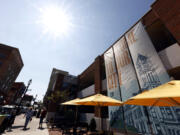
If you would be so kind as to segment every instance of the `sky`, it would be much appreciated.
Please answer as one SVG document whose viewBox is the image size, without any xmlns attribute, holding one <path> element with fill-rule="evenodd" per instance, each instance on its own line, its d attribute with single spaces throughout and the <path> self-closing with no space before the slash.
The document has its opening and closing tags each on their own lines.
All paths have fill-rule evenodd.
<svg viewBox="0 0 180 135">
<path fill-rule="evenodd" d="M 146 13 L 149 9 L 154 0 L 12 0 L 4 0 L 0 2 L 0 16 L 1 20 L 0 25 L 0 43 L 6 44 L 15 47 L 19 48 L 23 60 L 24 66 L 16 80 L 18 82 L 24 82 L 27 86 L 28 80 L 32 78 L 32 84 L 30 85 L 28 94 L 38 95 L 38 100 L 42 99 L 47 89 L 51 73 L 53 68 L 61 69 L 68 72 L 73 75 L 77 75 L 83 72 L 94 60 L 97 56 L 102 54 L 108 48 L 124 33 Z"/>
</svg>

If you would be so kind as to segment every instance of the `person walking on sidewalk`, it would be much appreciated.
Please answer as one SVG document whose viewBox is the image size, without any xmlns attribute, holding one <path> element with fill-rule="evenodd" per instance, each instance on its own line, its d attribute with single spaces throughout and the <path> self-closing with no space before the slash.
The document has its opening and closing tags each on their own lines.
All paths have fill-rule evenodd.
<svg viewBox="0 0 180 135">
<path fill-rule="evenodd" d="M 46 109 L 42 109 L 44 110 L 41 112 L 39 124 L 39 128 L 44 128 L 42 126 L 43 120 L 46 116 L 47 112 Z"/>
<path fill-rule="evenodd" d="M 24 118 L 26 115 L 26 118 L 23 130 L 26 130 L 27 128 L 27 126 L 30 120 L 32 120 L 33 113 L 32 108 L 29 108 L 25 114 Z"/>
</svg>

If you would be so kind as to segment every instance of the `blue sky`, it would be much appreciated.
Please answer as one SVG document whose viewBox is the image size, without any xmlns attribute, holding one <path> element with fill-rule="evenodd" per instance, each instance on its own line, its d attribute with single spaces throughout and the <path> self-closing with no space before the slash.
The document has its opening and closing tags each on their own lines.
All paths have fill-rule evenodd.
<svg viewBox="0 0 180 135">
<path fill-rule="evenodd" d="M 101 54 L 111 45 L 139 19 L 150 9 L 150 6 L 154 0 L 20 0 L 3 0 L 0 5 L 0 15 L 1 19 L 0 26 L 0 42 L 12 46 L 19 48 L 24 64 L 24 66 L 16 81 L 22 81 L 26 84 L 31 77 L 33 82 L 29 88 L 33 90 L 28 94 L 38 94 L 38 99 L 42 99 L 47 89 L 51 72 L 53 67 L 67 71 L 71 74 L 78 75 L 92 63 L 97 56 Z M 62 34 L 55 37 L 49 32 L 44 33 L 44 28 L 40 22 L 42 14 L 41 9 L 52 6 L 58 7 L 66 11 L 66 12 L 71 19 L 70 20 L 71 25 L 66 35 Z"/>
</svg>

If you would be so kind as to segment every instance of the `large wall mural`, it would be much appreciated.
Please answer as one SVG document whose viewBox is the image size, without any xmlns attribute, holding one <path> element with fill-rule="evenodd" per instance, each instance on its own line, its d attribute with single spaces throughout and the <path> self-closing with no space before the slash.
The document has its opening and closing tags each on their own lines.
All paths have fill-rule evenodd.
<svg viewBox="0 0 180 135">
<path fill-rule="evenodd" d="M 109 96 L 115 99 L 121 100 L 121 95 L 119 87 L 118 78 L 115 62 L 113 50 L 111 47 L 104 55 L 106 71 L 107 86 L 108 90 L 108 96 Z M 123 115 L 118 115 L 123 113 L 122 107 L 109 107 L 109 113 L 110 123 L 110 127 L 117 130 L 123 130 L 124 128 L 124 124 Z"/>
<path fill-rule="evenodd" d="M 137 24 L 125 35 L 126 37 L 132 59 L 135 65 L 135 69 L 136 69 L 140 85 L 141 89 L 151 89 L 169 81 L 169 77 L 158 55 L 150 39 L 141 22 L 140 22 Z"/>
<path fill-rule="evenodd" d="M 114 48 L 114 52 L 117 65 L 117 69 L 118 73 L 120 88 L 122 95 L 122 100 L 124 101 L 131 97 L 136 95 L 141 92 L 138 84 L 138 82 L 135 71 L 129 52 L 126 40 L 125 41 L 125 37 L 123 37 L 112 47 Z M 148 120 L 146 116 L 146 114 L 143 107 L 141 106 L 139 106 L 125 105 L 124 108 L 125 117 L 126 129 L 131 132 L 135 132 L 138 133 L 138 132 L 145 133 L 150 133 L 150 130 L 148 124 Z"/>
<path fill-rule="evenodd" d="M 167 82 L 171 80 L 170 79 L 158 55 L 150 39 L 141 22 L 140 22 L 132 28 L 126 35 L 127 42 L 129 47 L 130 53 L 132 55 L 132 59 L 135 65 L 135 70 L 136 70 L 141 89 L 142 91 L 145 90 L 149 90 Z M 154 134 L 159 135 L 178 135 L 180 132 L 180 127 L 176 125 L 180 124 L 178 120 L 180 118 L 178 115 L 177 110 L 176 108 L 166 107 L 151 107 L 149 108 L 148 109 L 149 115 L 153 129 Z"/>
<path fill-rule="evenodd" d="M 116 73 L 117 85 L 120 86 L 115 89 L 120 92 L 121 97 L 116 97 L 116 99 L 121 99 L 124 101 L 131 97 L 136 95 L 141 92 L 145 90 L 149 90 L 167 82 L 171 80 L 170 79 L 156 51 L 142 23 L 139 22 L 118 41 L 104 54 L 105 63 L 107 79 L 107 85 L 108 83 L 108 79 L 109 73 L 108 68 L 109 59 L 111 57 L 112 59 L 114 73 Z M 153 133 L 153 134 L 158 135 L 180 135 L 180 109 L 173 107 L 147 107 L 127 105 L 122 108 L 124 108 L 125 122 L 127 130 L 133 132 L 138 132 L 142 133 L 146 135 Z M 113 97 L 111 91 L 108 85 L 108 95 Z M 114 114 L 121 115 L 115 108 L 113 111 Z M 110 122 L 113 117 L 110 113 Z M 109 112 L 113 112 L 111 108 L 109 108 Z M 106 56 L 108 54 L 112 55 L 109 57 Z M 148 125 L 148 120 L 151 122 Z M 152 132 L 149 128 L 152 127 Z"/>
</svg>

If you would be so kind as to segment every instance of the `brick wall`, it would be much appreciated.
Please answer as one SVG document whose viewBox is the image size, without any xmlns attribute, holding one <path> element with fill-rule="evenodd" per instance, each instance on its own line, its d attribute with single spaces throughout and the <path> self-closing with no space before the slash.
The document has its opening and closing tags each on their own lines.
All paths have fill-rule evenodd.
<svg viewBox="0 0 180 135">
<path fill-rule="evenodd" d="M 157 17 L 158 16 L 168 29 L 176 39 L 180 45 L 180 0 L 158 0 L 152 5 L 152 9 L 154 13 L 155 13 Z"/>
<path fill-rule="evenodd" d="M 9 91 L 12 85 L 16 79 L 22 68 L 24 66 L 22 61 L 21 56 L 18 49 L 16 48 L 1 44 L 0 45 L 0 63 L 1 61 L 0 68 L 0 91 L 5 95 L 9 94 L 8 93 L 8 89 Z"/>
</svg>

